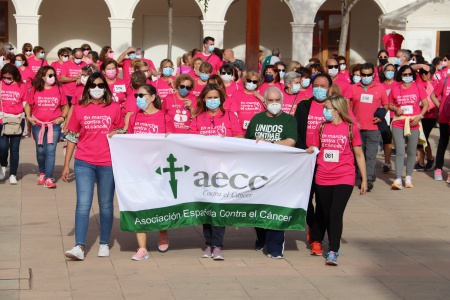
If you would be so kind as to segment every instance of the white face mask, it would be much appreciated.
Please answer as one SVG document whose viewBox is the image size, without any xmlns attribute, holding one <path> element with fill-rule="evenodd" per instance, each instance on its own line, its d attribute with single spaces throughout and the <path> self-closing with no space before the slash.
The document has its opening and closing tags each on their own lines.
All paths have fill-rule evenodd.
<svg viewBox="0 0 450 300">
<path fill-rule="evenodd" d="M 69 58 L 67 57 L 62 57 L 62 61 L 64 62 L 68 61 Z"/>
<path fill-rule="evenodd" d="M 87 85 L 86 84 L 88 77 L 89 76 L 83 75 L 82 75 L 80 79 L 80 81 L 83 85 Z"/>
<path fill-rule="evenodd" d="M 228 82 L 232 81 L 233 77 L 232 75 L 226 74 L 225 75 L 221 75 L 221 77 L 224 82 Z"/>
<path fill-rule="evenodd" d="M 93 99 L 99 99 L 103 97 L 104 93 L 104 89 L 98 88 L 100 87 L 95 87 L 94 89 L 90 88 L 90 94 Z"/>
<path fill-rule="evenodd" d="M 338 69 L 332 68 L 334 69 L 329 69 L 328 71 L 330 76 L 333 77 L 337 76 L 337 75 L 339 71 Z"/>
<path fill-rule="evenodd" d="M 75 64 L 80 64 L 82 61 L 82 59 L 79 59 L 75 58 L 74 61 Z"/>
<path fill-rule="evenodd" d="M 273 115 L 276 115 L 281 111 L 282 107 L 281 103 L 272 103 L 267 106 L 268 111 Z"/>
<path fill-rule="evenodd" d="M 346 69 L 346 65 L 345 64 L 341 64 L 343 65 L 340 65 L 340 70 L 343 71 Z"/>
</svg>

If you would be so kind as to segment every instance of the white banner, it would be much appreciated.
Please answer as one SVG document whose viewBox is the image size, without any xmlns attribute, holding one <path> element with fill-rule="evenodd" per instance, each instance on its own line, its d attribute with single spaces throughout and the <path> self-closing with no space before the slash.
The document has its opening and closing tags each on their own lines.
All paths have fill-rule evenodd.
<svg viewBox="0 0 450 300">
<path fill-rule="evenodd" d="M 109 139 L 117 194 L 121 215 L 121 230 L 139 232 L 164 230 L 177 227 L 190 226 L 207 223 L 219 226 L 252 226 L 275 229 L 304 229 L 305 216 L 309 197 L 316 156 L 299 149 L 251 140 L 194 135 L 172 134 L 166 138 L 162 135 L 116 135 Z"/>
</svg>

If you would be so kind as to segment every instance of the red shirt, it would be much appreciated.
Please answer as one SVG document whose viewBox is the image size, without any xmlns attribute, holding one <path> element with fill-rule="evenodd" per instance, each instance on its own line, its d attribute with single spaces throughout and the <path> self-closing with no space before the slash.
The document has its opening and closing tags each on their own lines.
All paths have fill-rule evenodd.
<svg viewBox="0 0 450 300">
<path fill-rule="evenodd" d="M 241 127 L 245 132 L 251 119 L 258 113 L 265 111 L 263 103 L 257 98 L 252 94 L 248 94 L 243 90 L 237 90 L 233 95 L 233 103 L 232 103 L 229 111 L 236 112 L 240 123 Z"/>
<path fill-rule="evenodd" d="M 210 55 L 206 55 L 202 52 L 198 52 L 193 58 L 199 57 L 204 59 L 204 61 L 209 63 L 211 64 L 213 69 L 212 70 L 211 75 L 216 74 L 222 66 L 223 64 L 223 62 L 216 54 L 212 53 Z"/>
<path fill-rule="evenodd" d="M 24 84 L 13 83 L 8 85 L 3 82 L 1 83 L 0 100 L 0 111 L 10 114 L 15 114 L 15 115 L 19 114 L 23 112 L 23 104 L 26 100 L 27 94 L 27 86 Z M 2 123 L 1 118 L 0 123 Z"/>
<path fill-rule="evenodd" d="M 51 122 L 55 120 L 62 115 L 61 112 L 61 106 L 64 106 L 68 104 L 66 96 L 62 88 L 54 85 L 49 89 L 44 89 L 41 91 L 37 91 L 33 88 L 28 94 L 27 101 L 31 107 L 33 116 L 40 121 L 45 122 Z"/>
<path fill-rule="evenodd" d="M 78 105 L 74 106 L 73 112 L 68 125 L 68 130 L 79 133 L 79 137 L 75 154 L 75 158 L 94 165 L 105 166 L 112 166 L 109 145 L 107 139 L 107 134 L 118 128 L 122 128 L 124 124 L 119 104 L 114 102 L 107 106 L 103 104 L 95 104 L 91 103 L 86 106 L 82 105 Z"/>
<path fill-rule="evenodd" d="M 136 113 L 133 113 L 130 117 L 128 133 L 135 134 L 159 134 L 170 133 L 175 131 L 174 125 L 172 119 L 165 113 L 161 110 L 153 114 L 147 114 L 140 110 Z"/>
<path fill-rule="evenodd" d="M 174 133 L 187 133 L 190 125 L 191 119 L 191 113 L 189 108 L 185 105 L 185 101 L 179 98 L 178 94 L 171 94 L 164 100 L 162 110 L 165 111 L 173 122 L 175 128 Z M 196 109 L 196 97 L 192 93 L 188 93 L 187 99 L 191 100 L 193 108 Z"/>
<path fill-rule="evenodd" d="M 319 139 L 319 134 L 320 126 L 317 127 L 313 136 L 312 145 L 320 147 L 320 151 L 317 158 L 317 168 L 315 176 L 315 182 L 319 185 L 329 186 L 338 185 L 349 185 L 353 186 L 355 182 L 355 165 L 354 156 L 350 145 L 349 130 L 349 125 L 345 122 L 336 125 L 328 121 L 323 129 L 322 135 Z M 353 147 L 362 145 L 360 134 L 357 126 L 353 123 L 353 132 L 352 145 Z"/>
<path fill-rule="evenodd" d="M 75 78 L 79 75 L 80 75 L 82 71 L 81 68 L 87 64 L 85 62 L 81 62 L 79 65 L 75 64 L 72 60 L 69 60 L 63 64 L 60 75 L 63 75 L 69 78 Z M 76 81 L 72 81 L 74 82 L 68 82 L 63 84 L 63 87 L 65 92 L 67 96 L 71 96 L 71 97 L 75 96 L 76 89 L 77 85 Z"/>
<path fill-rule="evenodd" d="M 380 84 L 376 82 L 373 82 L 366 91 L 364 86 L 361 83 L 355 84 L 352 87 L 353 98 L 351 100 L 351 106 L 356 119 L 360 126 L 360 130 L 378 130 L 377 124 L 373 124 L 374 114 L 377 109 L 388 105 L 388 100 L 386 91 L 384 87 Z"/>
<path fill-rule="evenodd" d="M 427 97 L 425 90 L 421 88 L 413 81 L 410 86 L 405 89 L 402 84 L 396 85 L 391 91 L 389 98 L 389 102 L 393 104 L 396 107 L 402 108 L 404 112 L 403 116 L 412 116 L 419 115 L 421 112 L 420 102 Z M 404 129 L 405 120 L 398 120 L 392 123 L 393 127 Z M 412 130 L 419 130 L 419 125 L 409 128 Z"/>
<path fill-rule="evenodd" d="M 192 119 L 189 130 L 189 133 L 198 134 L 209 136 L 224 136 L 231 137 L 235 136 L 244 135 L 244 133 L 240 126 L 237 116 L 233 113 L 229 111 L 225 111 L 225 114 L 220 111 L 214 116 L 210 115 L 209 112 L 204 112 Z"/>
<path fill-rule="evenodd" d="M 404 38 L 402 35 L 395 33 L 396 34 L 391 33 L 387 34 L 383 37 L 382 41 L 385 45 L 385 49 L 388 51 L 389 57 L 395 57 L 397 54 L 398 50 L 400 50 Z"/>
</svg>

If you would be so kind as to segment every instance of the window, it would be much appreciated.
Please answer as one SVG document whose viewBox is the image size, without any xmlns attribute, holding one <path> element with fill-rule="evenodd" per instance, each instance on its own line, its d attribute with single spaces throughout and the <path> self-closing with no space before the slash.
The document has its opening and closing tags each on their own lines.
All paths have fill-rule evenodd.
<svg viewBox="0 0 450 300">
<path fill-rule="evenodd" d="M 8 42 L 8 2 L 6 1 L 1 1 L 0 4 L 0 42 L 4 42 L 2 43 Z"/>
</svg>

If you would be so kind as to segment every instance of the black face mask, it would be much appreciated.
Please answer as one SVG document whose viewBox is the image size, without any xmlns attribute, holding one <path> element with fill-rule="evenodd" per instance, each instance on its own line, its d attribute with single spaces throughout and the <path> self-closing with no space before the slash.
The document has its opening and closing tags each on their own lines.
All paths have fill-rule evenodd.
<svg viewBox="0 0 450 300">
<path fill-rule="evenodd" d="M 379 61 L 381 65 L 384 65 L 388 63 L 388 59 L 380 58 Z"/>
</svg>

